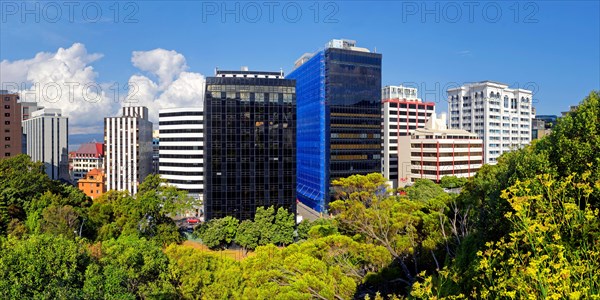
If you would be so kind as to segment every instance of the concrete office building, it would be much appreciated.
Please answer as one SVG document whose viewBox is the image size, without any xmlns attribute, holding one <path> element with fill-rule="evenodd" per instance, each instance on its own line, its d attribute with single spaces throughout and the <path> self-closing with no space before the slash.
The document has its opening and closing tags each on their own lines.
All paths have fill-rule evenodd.
<svg viewBox="0 0 600 300">
<path fill-rule="evenodd" d="M 68 129 L 69 125 L 67 116 L 62 116 L 61 109 L 52 109 L 46 108 L 32 112 L 29 119 L 23 121 L 22 131 L 23 135 L 26 140 L 26 153 L 31 157 L 32 161 L 39 161 L 44 163 L 45 171 L 52 180 L 59 180 L 70 181 L 68 169 Z"/>
<path fill-rule="evenodd" d="M 159 174 L 159 145 L 160 147 L 159 138 L 159 130 L 153 130 L 152 135 L 152 148 L 153 152 L 152 157 L 152 173 L 157 174 Z"/>
<path fill-rule="evenodd" d="M 552 128 L 557 124 L 558 120 L 558 116 L 554 115 L 536 115 L 532 122 L 532 140 L 536 140 L 548 135 L 552 132 Z"/>
<path fill-rule="evenodd" d="M 159 111 L 159 151 L 158 155 L 160 176 L 171 184 L 182 190 L 186 190 L 190 195 L 198 199 L 203 198 L 203 174 L 204 170 L 203 147 L 204 143 L 203 138 L 203 110 L 200 106 L 191 108 L 175 108 L 163 109 Z"/>
<path fill-rule="evenodd" d="M 122 116 L 118 117 L 108 117 L 104 119 L 105 155 L 105 165 L 104 169 L 106 176 L 106 186 L 107 190 L 127 190 L 132 194 L 136 194 L 138 190 L 138 186 L 152 171 L 152 124 L 148 119 L 148 110 L 146 107 L 134 106 L 122 108 Z"/>
<path fill-rule="evenodd" d="M 331 180 L 356 174 L 367 174 L 381 171 L 381 157 L 382 151 L 381 126 L 382 122 L 381 111 L 381 67 L 382 55 L 357 46 L 354 40 L 332 40 L 326 44 L 324 49 L 315 53 L 305 54 L 296 61 L 295 68 L 286 78 L 296 79 L 298 114 L 297 158 L 298 173 L 297 196 L 300 201 L 318 212 L 326 212 L 332 197 Z"/>
<path fill-rule="evenodd" d="M 23 147 L 22 133 L 21 106 L 19 102 L 19 94 L 8 93 L 8 91 L 2 90 L 0 92 L 0 129 L 0 159 L 12 157 L 22 153 Z"/>
<path fill-rule="evenodd" d="M 104 162 L 104 147 L 103 143 L 91 142 L 82 144 L 77 150 L 69 153 L 69 170 L 72 182 L 75 184 L 78 180 L 82 178 L 90 171 L 94 169 L 102 169 Z"/>
<path fill-rule="evenodd" d="M 99 197 L 106 192 L 106 188 L 105 175 L 103 171 L 99 169 L 92 169 L 83 176 L 85 177 L 80 178 L 77 183 L 78 188 L 88 196 L 93 199 L 95 199 Z"/>
<path fill-rule="evenodd" d="M 382 131 L 383 141 L 382 172 L 384 177 L 388 179 L 388 185 L 393 188 L 403 186 L 410 182 L 411 174 L 410 151 L 405 152 L 399 151 L 400 147 L 399 142 L 402 137 L 409 137 L 416 129 L 424 127 L 426 123 L 435 110 L 435 104 L 432 102 L 423 102 L 417 96 L 417 89 L 400 85 L 401 86 L 387 86 L 382 89 L 382 106 L 383 126 Z M 398 162 L 403 160 L 404 164 Z"/>
<path fill-rule="evenodd" d="M 501 154 L 524 146 L 530 143 L 532 135 L 531 130 L 532 120 L 534 116 L 532 105 L 532 91 L 523 89 L 511 89 L 506 84 L 490 81 L 482 81 L 447 90 L 450 115 L 450 128 L 455 129 L 463 129 L 476 134 L 483 139 L 484 149 L 484 164 L 495 164 Z"/>
<path fill-rule="evenodd" d="M 411 167 L 411 181 L 413 182 L 417 179 L 429 179 L 439 183 L 444 176 L 469 177 L 474 176 L 478 170 L 482 167 L 483 160 L 482 145 L 483 141 L 474 133 L 459 129 L 447 129 L 447 125 L 446 115 L 442 114 L 440 118 L 436 118 L 436 114 L 434 112 L 423 128 L 418 128 L 409 136 L 401 138 L 400 151 L 409 153 L 409 159 L 407 160 Z"/>
</svg>

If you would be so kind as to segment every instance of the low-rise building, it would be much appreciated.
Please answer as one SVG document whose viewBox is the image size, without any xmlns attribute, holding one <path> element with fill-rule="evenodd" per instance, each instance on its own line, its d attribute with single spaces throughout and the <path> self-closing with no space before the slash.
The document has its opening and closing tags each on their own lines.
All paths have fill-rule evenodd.
<svg viewBox="0 0 600 300">
<path fill-rule="evenodd" d="M 95 199 L 99 197 L 106 192 L 105 175 L 100 169 L 92 169 L 82 178 L 78 182 L 78 186 L 79 190 L 83 191 L 85 194 L 93 199 Z"/>
<path fill-rule="evenodd" d="M 401 161 L 402 166 L 410 164 L 411 175 L 410 176 L 413 182 L 417 179 L 429 179 L 439 183 L 443 176 L 469 177 L 474 176 L 478 170 L 482 167 L 483 161 L 483 140 L 474 133 L 459 129 L 447 129 L 446 116 L 444 113 L 438 120 L 434 112 L 423 128 L 416 129 L 410 137 L 403 137 L 404 140 L 399 143 L 400 147 L 399 151 L 410 153 L 410 157 L 409 161 Z"/>
<path fill-rule="evenodd" d="M 558 116 L 554 115 L 539 115 L 534 118 L 532 122 L 532 140 L 539 139 L 550 134 L 552 130 L 553 126 L 557 125 Z"/>
<path fill-rule="evenodd" d="M 93 169 L 98 169 L 103 167 L 104 151 L 103 147 L 104 147 L 103 143 L 91 142 L 83 144 L 75 151 L 69 152 L 69 170 L 72 182 L 75 183 Z"/>
</svg>

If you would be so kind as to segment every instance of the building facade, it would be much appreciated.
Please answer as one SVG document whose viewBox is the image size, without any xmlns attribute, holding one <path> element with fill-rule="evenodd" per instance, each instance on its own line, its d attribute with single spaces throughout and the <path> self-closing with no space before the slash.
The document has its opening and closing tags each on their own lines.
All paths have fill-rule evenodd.
<svg viewBox="0 0 600 300">
<path fill-rule="evenodd" d="M 387 86 L 382 89 L 382 106 L 383 126 L 382 131 L 383 141 L 382 172 L 384 177 L 388 179 L 388 185 L 393 188 L 403 186 L 410 181 L 411 173 L 410 152 L 403 152 L 399 151 L 399 142 L 401 138 L 410 136 L 416 129 L 424 127 L 426 123 L 435 110 L 435 104 L 432 102 L 423 102 L 417 96 L 417 88 L 398 86 Z M 403 164 L 399 163 L 401 161 L 405 162 Z"/>
<path fill-rule="evenodd" d="M 326 212 L 331 198 L 330 184 L 331 180 L 356 174 L 366 174 L 381 171 L 381 156 L 382 152 L 381 133 L 381 65 L 382 55 L 356 46 L 356 42 L 349 40 L 333 40 L 326 44 L 325 49 L 312 54 L 306 54 L 296 61 L 295 68 L 287 77 L 296 80 L 298 109 L 297 152 L 297 196 L 300 201 L 318 212 Z"/>
<path fill-rule="evenodd" d="M 158 158 L 159 162 L 159 173 L 162 178 L 167 180 L 171 184 L 182 190 L 186 190 L 190 195 L 198 199 L 202 199 L 204 190 L 203 183 L 204 174 L 203 110 L 200 106 L 191 108 L 175 108 L 163 109 L 159 111 L 159 140 L 160 142 Z"/>
<path fill-rule="evenodd" d="M 2 129 L 0 132 L 0 152 L 1 150 L 0 159 L 12 157 L 22 153 L 22 132 L 21 105 L 18 101 L 20 95 L 8 93 L 8 91 L 2 90 L 0 93 L 1 104 L 0 125 Z"/>
<path fill-rule="evenodd" d="M 159 148 L 160 144 L 159 139 L 159 130 L 153 130 L 152 137 L 152 148 L 153 152 L 152 157 L 152 173 L 157 174 L 159 174 Z"/>
<path fill-rule="evenodd" d="M 244 69 L 240 71 L 217 71 L 215 77 L 206 78 L 206 94 L 204 106 L 204 121 L 205 159 L 204 198 L 205 220 L 227 216 L 234 216 L 241 220 L 253 218 L 257 207 L 266 206 L 285 207 L 288 211 L 296 213 L 296 108 L 295 81 L 283 78 L 282 72 L 254 72 Z"/>
<path fill-rule="evenodd" d="M 554 115 L 536 115 L 532 122 L 532 140 L 539 139 L 550 134 L 552 130 L 552 128 L 556 125 L 558 120 L 558 116 Z"/>
<path fill-rule="evenodd" d="M 26 153 L 31 157 L 32 161 L 39 161 L 44 163 L 45 171 L 48 176 L 54 180 L 59 180 L 70 181 L 68 169 L 68 118 L 62 115 L 60 109 L 50 109 L 46 108 L 32 112 L 30 118 L 22 122 L 22 132 L 23 136 L 26 140 Z"/>
<path fill-rule="evenodd" d="M 106 192 L 105 175 L 100 169 L 92 169 L 84 175 L 84 177 L 78 180 L 77 184 L 78 188 L 88 196 L 93 199 L 95 199 L 99 197 Z"/>
<path fill-rule="evenodd" d="M 91 142 L 82 144 L 77 150 L 69 153 L 69 170 L 72 182 L 77 183 L 79 179 L 83 178 L 88 172 L 94 169 L 102 169 L 104 161 L 104 147 L 103 143 Z"/>
<path fill-rule="evenodd" d="M 152 124 L 148 119 L 148 110 L 146 107 L 134 106 L 122 108 L 122 116 L 118 117 L 109 117 L 104 119 L 105 157 L 104 170 L 106 174 L 106 186 L 107 190 L 127 190 L 132 194 L 136 194 L 138 190 L 138 186 L 152 171 Z"/>
<path fill-rule="evenodd" d="M 532 120 L 534 116 L 532 105 L 532 92 L 524 89 L 511 89 L 505 84 L 488 81 L 464 85 L 458 88 L 447 90 L 450 115 L 450 128 L 455 129 L 463 129 L 476 134 L 483 139 L 484 151 L 484 164 L 495 164 L 499 156 L 503 153 L 520 148 L 530 143 L 532 135 L 531 130 Z"/>
<path fill-rule="evenodd" d="M 410 156 L 409 162 L 411 166 L 411 181 L 413 182 L 417 179 L 429 179 L 439 183 L 444 176 L 469 177 L 474 176 L 478 170 L 482 167 L 483 161 L 483 141 L 475 133 L 471 133 L 465 130 L 455 129 L 447 129 L 447 125 L 446 115 L 442 114 L 441 118 L 437 119 L 434 112 L 423 128 L 416 129 L 410 136 L 401 138 L 404 142 L 401 147 L 402 151 L 406 151 Z"/>
</svg>

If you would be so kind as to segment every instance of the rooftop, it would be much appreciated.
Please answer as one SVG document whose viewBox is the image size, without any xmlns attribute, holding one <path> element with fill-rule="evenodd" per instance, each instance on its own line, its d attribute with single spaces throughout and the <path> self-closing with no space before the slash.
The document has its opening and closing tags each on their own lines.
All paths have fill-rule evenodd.
<svg viewBox="0 0 600 300">
<path fill-rule="evenodd" d="M 86 174 L 86 176 L 91 175 L 99 175 L 103 174 L 103 171 L 97 168 L 95 168 L 91 170 Z"/>
<path fill-rule="evenodd" d="M 91 142 L 90 143 L 86 143 L 81 145 L 78 149 L 79 150 L 74 151 L 74 155 L 77 157 L 78 156 L 89 156 L 96 157 L 104 156 L 104 154 L 103 143 Z"/>
<path fill-rule="evenodd" d="M 230 75 L 228 74 L 234 75 L 232 74 L 239 75 L 272 75 L 276 76 L 278 75 L 282 75 L 282 72 L 262 71 L 244 71 L 240 70 L 240 71 L 220 70 L 216 69 L 215 75 Z"/>
<path fill-rule="evenodd" d="M 451 135 L 470 136 L 474 137 L 478 135 L 465 130 L 459 129 L 447 129 L 447 117 L 445 113 L 442 113 L 439 119 L 434 111 L 427 121 L 424 127 L 422 128 L 415 129 L 413 135 L 417 135 L 438 134 L 443 136 L 447 135 Z"/>
<path fill-rule="evenodd" d="M 369 49 L 362 47 L 356 47 L 356 40 L 344 39 L 333 39 L 325 44 L 325 49 L 333 48 L 338 49 L 342 49 L 355 51 L 371 53 Z M 294 65 L 294 69 L 297 68 L 309 60 L 317 53 L 323 50 L 323 48 L 313 53 L 304 53 L 295 61 Z"/>
<path fill-rule="evenodd" d="M 46 116 L 50 116 L 61 117 L 62 115 L 62 111 L 61 109 L 51 108 L 44 108 L 39 110 L 38 110 L 31 113 L 31 117 L 33 118 L 35 117 Z"/>
</svg>

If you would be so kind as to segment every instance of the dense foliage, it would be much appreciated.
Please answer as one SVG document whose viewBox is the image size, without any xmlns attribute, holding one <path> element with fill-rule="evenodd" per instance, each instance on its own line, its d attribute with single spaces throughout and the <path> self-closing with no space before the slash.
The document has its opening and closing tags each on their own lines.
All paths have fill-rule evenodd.
<svg viewBox="0 0 600 300">
<path fill-rule="evenodd" d="M 600 220 L 599 216 L 600 198 L 600 93 L 592 92 L 579 106 L 577 110 L 561 118 L 550 135 L 524 149 L 503 155 L 496 166 L 486 166 L 466 184 L 457 201 L 471 221 L 466 237 L 457 249 L 457 254 L 443 269 L 435 272 L 421 273 L 422 280 L 414 285 L 411 294 L 418 298 L 525 298 L 582 299 L 599 298 L 600 242 Z"/>
<path fill-rule="evenodd" d="M 336 200 L 329 205 L 333 218 L 295 224 L 294 216 L 283 209 L 259 208 L 254 219 L 240 222 L 230 217 L 212 220 L 198 227 L 195 233 L 213 251 L 180 244 L 182 237 L 170 216 L 195 204 L 186 195 L 167 185 L 156 176 L 151 176 L 142 184 L 138 195 L 112 191 L 93 201 L 74 188 L 47 179 L 38 163 L 32 163 L 26 155 L 0 161 L 0 298 L 7 299 L 313 299 L 483 298 L 487 299 L 514 298 L 593 299 L 600 293 L 600 95 L 594 91 L 581 104 L 577 110 L 560 119 L 550 135 L 522 149 L 502 155 L 497 165 L 484 167 L 468 181 L 447 177 L 438 185 L 426 180 L 418 180 L 397 195 L 385 185 L 386 179 L 379 174 L 357 175 L 332 181 Z M 238 260 L 223 255 L 224 249 L 237 247 L 253 252 Z M 443 188 L 463 188 L 460 194 L 447 194 Z"/>
<path fill-rule="evenodd" d="M 273 206 L 266 208 L 262 207 L 258 207 L 256 211 L 254 220 L 245 220 L 240 223 L 238 220 L 230 216 L 222 218 L 213 219 L 203 224 L 196 229 L 194 234 L 201 239 L 204 244 L 212 249 L 225 249 L 232 245 L 234 241 L 238 245 L 244 248 L 245 251 L 254 249 L 258 246 L 273 244 L 284 246 L 294 242 L 295 228 L 295 222 L 294 214 L 281 207 L 276 212 Z"/>
</svg>

